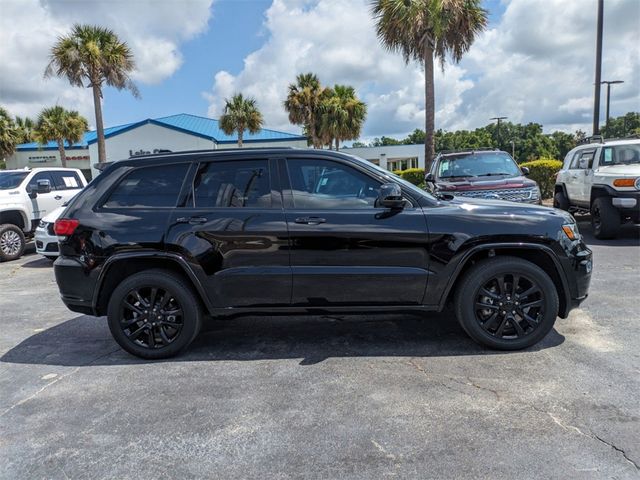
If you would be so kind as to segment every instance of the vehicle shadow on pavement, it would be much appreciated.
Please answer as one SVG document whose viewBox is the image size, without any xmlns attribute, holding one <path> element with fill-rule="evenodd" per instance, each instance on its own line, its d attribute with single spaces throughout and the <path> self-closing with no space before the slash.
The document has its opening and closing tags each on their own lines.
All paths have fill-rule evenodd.
<svg viewBox="0 0 640 480">
<path fill-rule="evenodd" d="M 52 268 L 53 264 L 53 261 L 44 257 L 39 257 L 35 259 L 22 264 L 21 268 Z"/>
<path fill-rule="evenodd" d="M 209 330 L 202 333 L 184 353 L 176 358 L 152 362 L 227 361 L 243 361 L 281 359 L 301 359 L 299 365 L 312 365 L 333 357 L 432 357 L 478 355 L 506 355 L 510 353 L 483 348 L 467 337 L 449 311 L 427 317 L 409 314 L 354 316 L 331 315 L 323 316 L 240 317 L 212 323 Z M 132 356 L 120 349 L 111 336 L 104 318 L 80 316 L 33 335 L 26 339 L 3 355 L 0 361 L 7 363 L 77 366 L 141 364 L 150 362 Z M 543 341 L 527 350 L 537 351 L 558 346 L 564 342 L 564 338 L 554 328 Z"/>
</svg>

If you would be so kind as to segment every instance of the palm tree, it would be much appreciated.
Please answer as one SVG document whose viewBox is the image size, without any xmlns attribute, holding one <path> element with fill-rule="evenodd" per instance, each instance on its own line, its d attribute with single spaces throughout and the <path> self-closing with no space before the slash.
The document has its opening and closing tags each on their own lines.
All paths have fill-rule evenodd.
<svg viewBox="0 0 640 480">
<path fill-rule="evenodd" d="M 131 80 L 129 74 L 135 67 L 131 51 L 127 44 L 121 41 L 113 31 L 97 26 L 76 24 L 69 35 L 59 37 L 51 51 L 51 59 L 45 71 L 45 76 L 49 77 L 55 75 L 67 78 L 71 85 L 92 88 L 95 112 L 99 162 L 106 162 L 105 143 L 101 101 L 103 85 L 112 86 L 119 90 L 128 89 L 135 97 L 139 96 L 138 90 Z"/>
<path fill-rule="evenodd" d="M 242 94 L 238 93 L 233 96 L 231 100 L 225 99 L 225 106 L 223 115 L 220 117 L 219 122 L 221 128 L 228 136 L 236 132 L 238 137 L 238 147 L 242 149 L 244 131 L 247 130 L 251 133 L 256 133 L 262 128 L 263 120 L 262 115 L 257 106 L 255 98 L 244 98 Z"/>
<path fill-rule="evenodd" d="M 321 112 L 319 124 L 319 134 L 324 144 L 328 144 L 331 149 L 334 141 L 336 150 L 339 150 L 340 141 L 347 140 L 352 140 L 358 138 L 366 115 L 366 104 L 357 98 L 354 87 L 344 85 L 335 85 L 333 89 L 328 89 L 329 95 L 321 104 Z"/>
<path fill-rule="evenodd" d="M 88 121 L 76 111 L 66 111 L 61 105 L 43 109 L 39 115 L 35 126 L 34 137 L 42 146 L 50 141 L 55 141 L 57 144 L 62 166 L 66 168 L 66 155 L 64 145 L 66 140 L 70 148 L 75 143 L 79 142 L 88 128 Z"/>
<path fill-rule="evenodd" d="M 319 135 L 318 128 L 318 121 L 322 101 L 331 95 L 327 88 L 322 87 L 318 78 L 315 74 L 309 73 L 297 75 L 295 84 L 290 84 L 288 88 L 288 94 L 287 98 L 284 102 L 284 108 L 288 112 L 290 122 L 297 125 L 302 125 L 306 134 L 311 138 L 311 142 L 314 148 L 322 148 L 323 142 Z"/>
<path fill-rule="evenodd" d="M 16 145 L 18 146 L 20 137 L 19 133 L 12 118 L 4 108 L 0 107 L 0 160 L 12 155 L 15 151 Z"/>
<path fill-rule="evenodd" d="M 15 124 L 20 136 L 19 142 L 20 144 L 33 142 L 33 135 L 34 123 L 32 119 L 28 117 L 15 116 Z"/>
<path fill-rule="evenodd" d="M 372 12 L 377 21 L 377 34 L 384 46 L 390 50 L 401 52 L 407 64 L 412 59 L 423 64 L 425 75 L 425 153 L 426 168 L 429 168 L 434 152 L 434 118 L 435 114 L 434 93 L 434 58 L 438 59 L 443 69 L 446 57 L 450 56 L 454 62 L 458 63 L 471 46 L 477 35 L 485 29 L 487 24 L 487 11 L 481 8 L 481 0 L 374 0 L 372 4 Z"/>
</svg>

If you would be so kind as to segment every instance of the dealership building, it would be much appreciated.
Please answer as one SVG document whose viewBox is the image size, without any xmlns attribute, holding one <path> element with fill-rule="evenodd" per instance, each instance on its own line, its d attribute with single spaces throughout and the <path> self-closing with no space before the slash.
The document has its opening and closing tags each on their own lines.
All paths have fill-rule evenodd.
<svg viewBox="0 0 640 480">
<path fill-rule="evenodd" d="M 189 114 L 179 114 L 170 116 L 152 119 L 111 127 L 105 129 L 105 138 L 107 161 L 115 161 L 150 153 L 165 151 L 202 150 L 237 147 L 237 135 L 227 135 L 221 130 L 218 120 Z M 7 159 L 7 168 L 11 169 L 61 166 L 57 145 L 54 141 L 42 146 L 35 142 L 17 146 L 15 153 Z M 81 169 L 87 178 L 92 178 L 92 166 L 98 162 L 97 133 L 89 130 L 84 136 L 81 142 L 65 148 L 67 167 Z M 245 131 L 242 143 L 247 147 L 307 147 L 307 136 L 299 135 L 267 129 L 262 129 L 254 134 Z"/>
</svg>

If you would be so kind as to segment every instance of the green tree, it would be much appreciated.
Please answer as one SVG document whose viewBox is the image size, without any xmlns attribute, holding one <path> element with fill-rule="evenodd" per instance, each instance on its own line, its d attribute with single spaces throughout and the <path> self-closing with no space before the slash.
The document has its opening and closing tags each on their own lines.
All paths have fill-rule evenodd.
<svg viewBox="0 0 640 480">
<path fill-rule="evenodd" d="M 252 98 L 244 98 L 242 94 L 238 93 L 233 96 L 230 101 L 226 98 L 224 112 L 219 121 L 221 129 L 228 135 L 236 133 L 238 138 L 237 142 L 240 149 L 243 145 L 243 136 L 246 129 L 251 133 L 256 133 L 262 128 L 263 122 L 263 117 L 257 106 L 256 100 Z"/>
<path fill-rule="evenodd" d="M 401 52 L 407 64 L 412 59 L 421 63 L 425 72 L 425 157 L 427 170 L 430 166 L 434 150 L 435 99 L 434 94 L 434 59 L 439 60 L 443 70 L 446 58 L 450 57 L 455 63 L 459 62 L 472 45 L 477 35 L 485 29 L 487 24 L 487 11 L 481 8 L 481 0 L 375 0 L 372 4 L 372 12 L 377 21 L 377 35 L 388 50 Z"/>
<path fill-rule="evenodd" d="M 4 161 L 5 158 L 11 156 L 15 151 L 16 145 L 19 145 L 20 135 L 12 118 L 4 108 L 0 107 L 0 160 Z"/>
<path fill-rule="evenodd" d="M 69 147 L 80 141 L 88 128 L 88 121 L 76 111 L 68 111 L 60 106 L 56 106 L 43 109 L 39 115 L 35 126 L 34 137 L 42 146 L 52 140 L 57 144 L 62 166 L 66 168 L 66 155 L 64 145 L 65 140 L 68 143 Z"/>
<path fill-rule="evenodd" d="M 423 130 L 419 129 L 415 129 L 412 133 L 407 136 L 402 142 L 404 144 L 423 144 L 425 141 L 425 133 Z"/>
<path fill-rule="evenodd" d="M 627 112 L 625 115 L 609 119 L 609 126 L 605 126 L 601 127 L 601 135 L 606 138 L 622 138 L 636 134 L 636 130 L 640 129 L 640 112 Z"/>
<path fill-rule="evenodd" d="M 58 38 L 51 51 L 51 59 L 45 71 L 45 76 L 49 77 L 54 75 L 67 78 L 73 86 L 92 88 L 95 113 L 99 162 L 106 162 L 106 155 L 102 109 L 103 85 L 111 86 L 119 90 L 126 89 L 132 92 L 134 96 L 139 97 L 138 90 L 128 75 L 135 69 L 132 53 L 128 45 L 120 40 L 113 31 L 99 26 L 74 24 L 70 34 Z"/>
<path fill-rule="evenodd" d="M 558 159 L 562 160 L 570 150 L 574 148 L 577 144 L 575 136 L 571 134 L 564 132 L 556 131 L 551 134 L 551 138 L 552 138 L 558 150 Z"/>
<path fill-rule="evenodd" d="M 339 151 L 340 141 L 351 140 L 359 137 L 366 114 L 366 104 L 357 98 L 354 87 L 343 85 L 335 85 L 333 89 L 328 89 L 328 93 L 325 99 L 321 102 L 318 133 L 324 144 L 328 144 L 330 149 L 335 141 L 335 149 Z"/>
<path fill-rule="evenodd" d="M 15 124 L 20 136 L 19 143 L 20 144 L 33 142 L 34 141 L 33 137 L 34 123 L 32 119 L 28 117 L 15 116 Z"/>
<path fill-rule="evenodd" d="M 315 74 L 311 73 L 297 75 L 295 84 L 290 84 L 288 88 L 288 94 L 283 106 L 288 113 L 290 122 L 297 125 L 302 125 L 306 135 L 308 135 L 314 148 L 322 148 L 323 143 L 318 131 L 319 123 L 319 118 L 321 114 L 321 103 L 331 94 L 326 88 L 321 86 L 319 79 Z"/>
</svg>

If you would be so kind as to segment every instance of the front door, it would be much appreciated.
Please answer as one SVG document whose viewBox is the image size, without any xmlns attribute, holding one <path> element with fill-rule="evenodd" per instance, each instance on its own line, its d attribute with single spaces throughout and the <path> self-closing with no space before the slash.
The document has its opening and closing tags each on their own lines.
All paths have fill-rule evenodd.
<svg viewBox="0 0 640 480">
<path fill-rule="evenodd" d="M 287 230 L 280 193 L 277 188 L 270 164 L 276 162 L 263 158 L 236 159 L 232 160 L 203 161 L 194 170 L 188 195 L 184 205 L 174 209 L 167 233 L 167 248 L 180 254 L 198 267 L 212 304 L 217 308 L 234 307 L 285 306 L 290 305 L 291 287 Z"/>
<path fill-rule="evenodd" d="M 293 276 L 292 304 L 297 306 L 350 305 L 415 305 L 421 302 L 426 289 L 428 260 L 426 220 L 420 207 L 409 200 L 404 209 L 394 211 L 376 206 L 381 182 L 366 171 L 346 162 L 302 155 L 292 156 L 281 163 L 284 202 L 291 247 L 291 265 Z"/>
<path fill-rule="evenodd" d="M 57 208 L 62 204 L 60 194 L 56 191 L 54 182 L 50 172 L 38 172 L 30 179 L 27 188 L 27 192 L 37 192 L 38 185 L 38 181 L 45 180 L 49 181 L 51 188 L 51 192 L 37 194 L 36 197 L 31 199 L 33 214 L 33 220 L 38 221 Z"/>
</svg>

